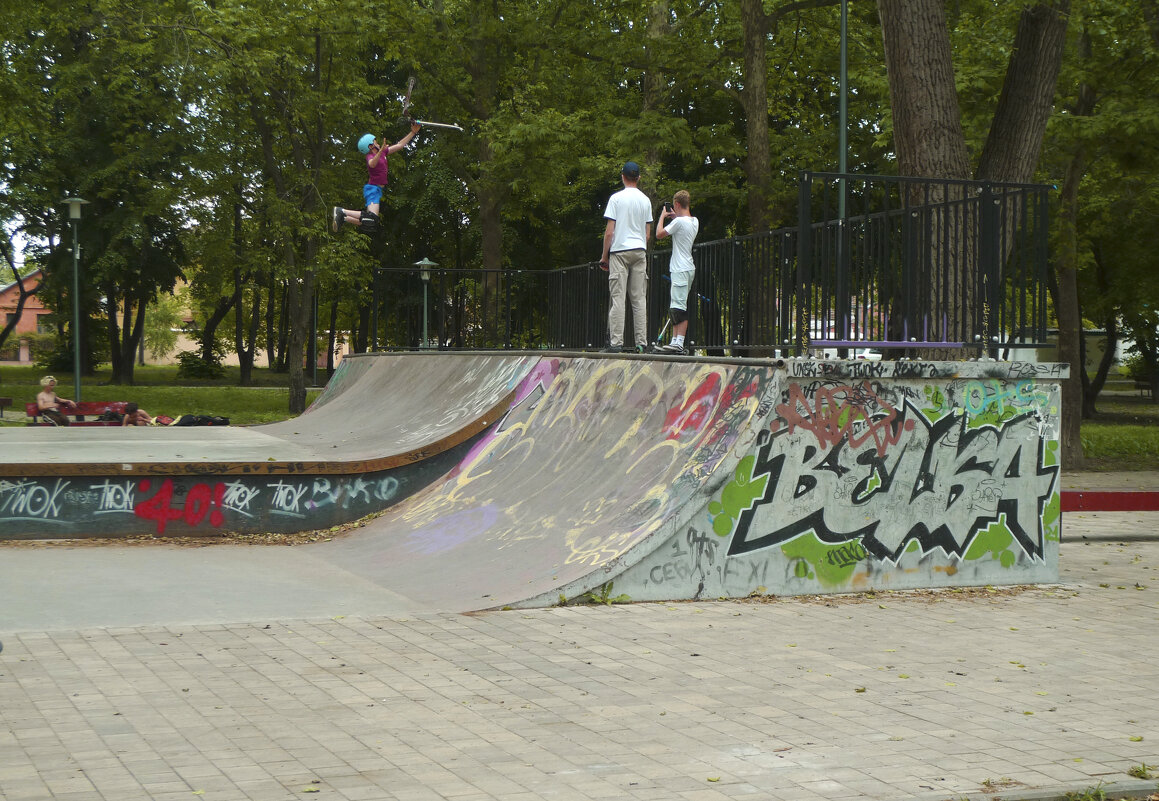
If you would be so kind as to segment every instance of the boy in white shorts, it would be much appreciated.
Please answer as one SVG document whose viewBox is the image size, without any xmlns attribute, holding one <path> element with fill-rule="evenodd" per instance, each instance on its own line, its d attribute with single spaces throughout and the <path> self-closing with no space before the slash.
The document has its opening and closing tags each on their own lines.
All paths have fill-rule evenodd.
<svg viewBox="0 0 1159 801">
<path fill-rule="evenodd" d="M 692 258 L 692 247 L 699 229 L 699 220 L 690 214 L 690 195 L 685 189 L 675 193 L 671 207 L 666 206 L 660 213 L 656 233 L 657 239 L 672 236 L 670 311 L 672 323 L 672 338 L 669 344 L 658 347 L 658 353 L 681 354 L 686 352 L 684 344 L 688 323 L 687 302 L 695 272 L 695 265 Z"/>
</svg>

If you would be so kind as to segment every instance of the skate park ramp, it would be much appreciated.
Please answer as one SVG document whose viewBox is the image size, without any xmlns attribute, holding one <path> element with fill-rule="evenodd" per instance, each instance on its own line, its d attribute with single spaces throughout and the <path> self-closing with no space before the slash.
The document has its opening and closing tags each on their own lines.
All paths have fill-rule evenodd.
<svg viewBox="0 0 1159 801">
<path fill-rule="evenodd" d="M 161 535 L 310 530 L 356 519 L 396 502 L 455 466 L 476 438 L 506 412 L 520 380 L 537 360 L 533 357 L 490 354 L 379 354 L 344 358 L 322 395 L 298 418 L 269 425 L 210 427 L 25 427 L 0 429 L 0 529 L 7 538 L 119 536 L 144 533 Z"/>
<path fill-rule="evenodd" d="M 481 438 L 453 471 L 343 538 L 309 546 L 321 559 L 426 607 L 450 612 L 569 603 L 645 601 L 1040 583 L 1057 581 L 1061 522 L 1058 480 L 1058 433 L 1064 365 L 991 362 L 867 362 L 811 360 L 711 362 L 693 359 L 543 356 L 522 382 L 507 415 Z"/>
<path fill-rule="evenodd" d="M 340 540 L 310 546 L 319 557 L 424 605 L 451 612 L 510 606 L 544 606 L 601 589 L 612 573 L 653 549 L 707 502 L 719 485 L 731 478 L 739 457 L 751 449 L 777 384 L 774 365 L 701 363 L 675 360 L 576 358 L 543 356 L 520 385 L 509 412 L 451 473 Z"/>
</svg>

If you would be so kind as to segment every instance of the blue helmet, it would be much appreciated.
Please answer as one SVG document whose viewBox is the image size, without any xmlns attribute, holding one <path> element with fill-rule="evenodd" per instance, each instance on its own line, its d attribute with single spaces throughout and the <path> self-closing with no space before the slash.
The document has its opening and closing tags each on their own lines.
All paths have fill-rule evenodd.
<svg viewBox="0 0 1159 801">
<path fill-rule="evenodd" d="M 358 148 L 361 153 L 365 154 L 369 154 L 370 145 L 374 142 L 375 138 L 374 134 L 367 133 L 360 138 L 358 142 Z"/>
</svg>

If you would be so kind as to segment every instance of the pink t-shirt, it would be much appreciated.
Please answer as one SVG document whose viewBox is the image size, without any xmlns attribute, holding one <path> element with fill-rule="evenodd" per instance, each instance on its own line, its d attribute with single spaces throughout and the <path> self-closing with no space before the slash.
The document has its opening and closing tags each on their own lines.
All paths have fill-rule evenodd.
<svg viewBox="0 0 1159 801">
<path fill-rule="evenodd" d="M 386 152 L 382 152 L 381 157 L 376 166 L 371 166 L 371 161 L 376 154 L 370 153 L 366 155 L 368 170 L 368 178 L 367 183 L 373 185 L 385 186 L 388 182 L 388 156 Z"/>
</svg>

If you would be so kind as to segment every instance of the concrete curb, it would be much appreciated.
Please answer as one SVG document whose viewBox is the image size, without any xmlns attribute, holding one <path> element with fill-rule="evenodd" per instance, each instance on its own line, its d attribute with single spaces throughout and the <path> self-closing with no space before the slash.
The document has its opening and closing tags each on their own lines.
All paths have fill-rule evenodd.
<svg viewBox="0 0 1159 801">
<path fill-rule="evenodd" d="M 1102 795 L 1092 794 L 1092 798 L 1104 798 L 1108 801 L 1117 801 L 1121 799 L 1145 799 L 1159 793 L 1159 780 L 1154 779 L 1144 780 L 1131 779 L 1117 782 L 1096 782 L 1089 784 L 1043 789 L 1005 791 L 997 788 L 992 792 L 982 792 L 963 794 L 929 793 L 916 797 L 918 801 L 1066 801 L 1075 796 L 1082 797 L 1087 791 L 1096 791 Z"/>
</svg>

